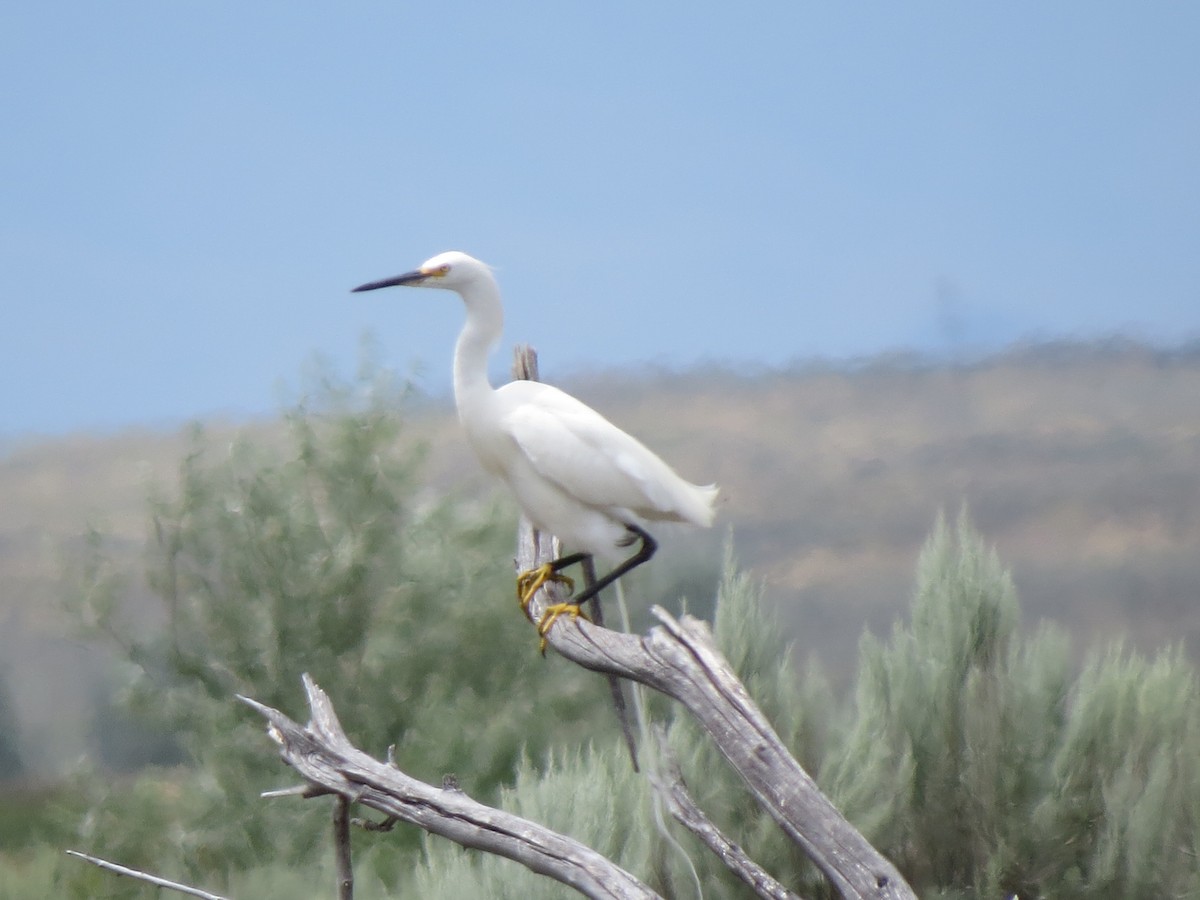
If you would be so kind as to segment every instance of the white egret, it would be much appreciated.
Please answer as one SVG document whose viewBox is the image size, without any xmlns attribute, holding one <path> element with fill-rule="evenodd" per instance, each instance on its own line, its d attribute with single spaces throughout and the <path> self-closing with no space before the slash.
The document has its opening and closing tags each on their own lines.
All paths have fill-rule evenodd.
<svg viewBox="0 0 1200 900">
<path fill-rule="evenodd" d="M 501 337 L 503 315 L 498 284 L 487 265 L 461 252 L 452 251 L 436 255 L 412 272 L 357 287 L 358 292 L 396 286 L 443 288 L 457 292 L 466 306 L 466 322 L 458 338 L 454 358 L 454 390 L 458 414 L 469 444 L 485 469 L 508 485 L 524 513 L 538 529 L 555 535 L 571 553 L 518 576 L 518 596 L 526 614 L 533 595 L 548 580 L 571 582 L 558 572 L 574 563 L 589 563 L 593 554 L 616 564 L 614 568 L 567 603 L 551 606 L 538 625 L 543 638 L 559 614 L 580 615 L 579 605 L 652 556 L 657 545 L 643 525 L 654 522 L 681 522 L 707 528 L 713 521 L 717 486 L 697 486 L 683 479 L 647 447 L 583 403 L 555 387 L 540 382 L 514 381 L 493 390 L 487 375 L 487 358 Z M 638 550 L 626 558 L 625 549 L 638 542 Z"/>
</svg>

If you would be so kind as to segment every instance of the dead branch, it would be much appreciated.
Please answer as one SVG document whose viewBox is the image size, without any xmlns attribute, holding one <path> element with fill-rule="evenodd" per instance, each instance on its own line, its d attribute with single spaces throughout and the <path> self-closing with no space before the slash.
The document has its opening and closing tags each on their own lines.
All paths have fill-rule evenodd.
<svg viewBox="0 0 1200 900">
<path fill-rule="evenodd" d="M 698 720 L 761 803 L 845 898 L 916 898 L 899 873 L 841 815 L 787 751 L 717 649 L 705 624 L 688 616 L 679 621 L 657 606 L 653 611 L 661 623 L 643 637 L 608 631 L 580 618 L 560 617 L 548 634 L 550 644 L 564 656 L 589 669 L 638 681 L 681 702 Z M 596 852 L 538 824 L 477 803 L 452 785 L 437 788 L 410 778 L 390 762 L 378 762 L 353 746 L 346 736 L 328 698 L 307 675 L 303 678 L 312 717 L 304 728 L 280 712 L 248 698 L 240 698 L 267 718 L 283 758 L 309 784 L 307 794 L 333 793 L 466 846 L 510 858 L 592 897 L 656 897 L 646 885 Z M 537 535 L 522 521 L 518 565 L 528 569 L 553 556 L 550 537 Z M 551 589 L 534 597 L 532 615 L 537 620 L 545 603 L 558 601 Z"/>
<path fill-rule="evenodd" d="M 916 898 L 897 870 L 846 821 L 784 747 L 716 647 L 705 623 L 687 616 L 679 621 L 657 606 L 653 610 L 660 623 L 644 637 L 613 632 L 579 618 L 559 617 L 546 637 L 561 655 L 589 669 L 640 682 L 679 701 L 694 715 L 764 807 L 845 898 Z M 436 788 L 406 776 L 391 760 L 381 763 L 354 747 L 346 736 L 327 697 L 306 674 L 304 681 L 312 717 L 304 728 L 280 712 L 248 698 L 240 698 L 267 718 L 283 757 L 308 783 L 307 794 L 333 793 L 466 846 L 507 857 L 593 897 L 656 897 L 646 885 L 596 852 L 538 824 L 475 802 L 452 785 Z M 518 566 L 526 570 L 554 557 L 552 541 L 521 521 Z M 531 613 L 537 621 L 545 604 L 558 601 L 554 585 L 534 598 Z M 764 879 L 754 882 L 756 889 L 774 890 Z"/>
<path fill-rule="evenodd" d="M 706 623 L 687 615 L 679 621 L 657 605 L 651 610 L 660 623 L 643 637 L 602 629 L 580 617 L 559 616 L 547 635 L 550 645 L 564 657 L 590 670 L 638 681 L 680 702 L 694 716 L 759 801 L 789 837 L 799 845 L 845 899 L 916 898 L 894 865 L 884 857 L 842 816 L 785 747 L 716 647 Z M 529 570 L 555 557 L 552 537 L 538 534 L 524 518 L 519 531 L 517 571 Z M 530 614 L 538 622 L 546 606 L 563 600 L 558 584 L 548 583 L 531 602 Z"/>
<path fill-rule="evenodd" d="M 108 871 L 191 896 L 202 898 L 202 900 L 227 900 L 224 897 L 196 888 L 169 880 L 76 851 L 69 849 L 65 851 L 68 855 L 81 859 Z"/>
<path fill-rule="evenodd" d="M 335 802 L 333 817 L 333 835 L 337 876 L 337 900 L 353 900 L 353 889 L 354 881 L 352 864 L 350 830 L 350 800 L 343 795 L 339 795 Z"/>
<path fill-rule="evenodd" d="M 279 744 L 283 760 L 314 787 L 314 793 L 331 793 L 455 841 L 463 846 L 490 852 L 519 862 L 531 870 L 553 878 L 592 898 L 654 898 L 659 896 L 614 863 L 576 841 L 529 820 L 477 803 L 456 787 L 433 787 L 408 776 L 393 765 L 373 759 L 353 746 L 345 734 L 327 696 L 306 674 L 303 678 L 312 717 L 307 726 L 301 726 L 282 713 L 246 697 L 239 698 L 268 719 L 270 736 Z"/>
<path fill-rule="evenodd" d="M 650 771 L 649 777 L 658 796 L 662 797 L 670 814 L 713 852 L 729 870 L 765 900 L 804 900 L 800 896 L 787 889 L 747 855 L 743 849 L 724 834 L 697 805 L 686 786 L 677 759 L 667 743 L 665 729 L 655 725 L 653 729 L 663 772 Z"/>
</svg>

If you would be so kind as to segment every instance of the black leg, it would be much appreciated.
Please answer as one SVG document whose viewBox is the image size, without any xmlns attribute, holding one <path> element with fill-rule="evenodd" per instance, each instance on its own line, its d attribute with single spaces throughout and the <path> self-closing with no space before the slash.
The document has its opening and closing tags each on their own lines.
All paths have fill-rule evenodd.
<svg viewBox="0 0 1200 900">
<path fill-rule="evenodd" d="M 637 748 L 620 679 L 614 675 L 607 676 L 614 706 L 621 729 L 628 748 L 633 770 L 638 773 Z M 597 583 L 594 562 L 591 556 L 586 556 L 580 563 L 584 575 L 585 593 Z M 593 591 L 590 597 L 590 609 L 593 622 L 600 627 L 604 626 L 602 610 L 598 593 Z"/>
<path fill-rule="evenodd" d="M 580 604 L 591 599 L 602 590 L 633 569 L 651 559 L 657 549 L 657 542 L 644 530 L 636 525 L 626 524 L 627 535 L 619 544 L 624 547 L 640 540 L 640 546 L 637 552 L 625 560 L 599 580 L 595 580 L 595 569 L 592 555 L 584 552 L 575 552 L 553 560 L 547 564 L 552 572 L 556 574 L 572 565 L 579 564 L 584 568 L 585 589 L 580 595 L 571 598 L 571 603 Z"/>
<path fill-rule="evenodd" d="M 579 614 L 579 607 L 589 600 L 594 623 L 603 627 L 603 617 L 598 594 L 624 575 L 652 558 L 657 548 L 657 543 L 646 531 L 635 525 L 626 524 L 628 535 L 621 543 L 623 547 L 640 540 L 639 550 L 600 579 L 596 578 L 593 556 L 579 552 L 555 559 L 546 565 L 556 577 L 562 569 L 578 563 L 583 570 L 585 586 L 580 594 L 551 609 L 537 625 L 542 636 L 542 651 L 544 655 L 546 642 L 545 635 L 557 617 L 565 611 L 573 616 Z M 634 771 L 639 771 L 636 752 L 636 746 L 620 681 L 615 675 L 608 678 L 615 708 L 629 750 Z M 528 615 L 527 605 L 533 590 L 523 594 L 519 578 L 519 593 L 522 598 L 522 606 Z"/>
<path fill-rule="evenodd" d="M 553 572 L 557 573 L 566 568 L 577 563 L 584 564 L 591 560 L 591 555 L 583 552 L 577 552 L 552 560 L 549 564 Z"/>
<path fill-rule="evenodd" d="M 647 532 L 635 525 L 626 524 L 626 528 L 629 533 L 629 543 L 640 539 L 640 546 L 638 551 L 597 581 L 588 584 L 582 592 L 571 599 L 572 603 L 580 604 L 594 597 L 602 590 L 633 569 L 651 559 L 656 551 L 657 543 Z M 551 564 L 556 572 L 560 569 L 558 560 Z M 564 560 L 572 557 L 563 557 Z"/>
<path fill-rule="evenodd" d="M 628 572 L 652 558 L 657 548 L 657 543 L 647 532 L 637 526 L 626 524 L 628 535 L 621 543 L 626 546 L 640 540 L 639 549 L 602 578 L 596 579 L 594 560 L 590 554 L 576 552 L 552 561 L 547 565 L 556 576 L 562 569 L 578 563 L 582 566 L 585 588 L 579 595 L 566 602 L 577 610 L 585 602 L 589 600 L 593 622 L 603 627 L 603 616 L 598 594 Z M 609 675 L 608 679 L 616 712 L 628 747 L 634 771 L 639 771 L 636 746 L 619 677 Z M 545 646 L 545 634 L 564 607 L 560 607 L 548 618 L 544 617 L 539 626 L 539 631 L 543 636 L 543 654 Z"/>
<path fill-rule="evenodd" d="M 595 584 L 597 580 L 594 559 L 591 555 L 585 555 L 580 563 L 584 578 L 585 591 Z M 593 593 L 590 598 L 590 608 L 593 622 L 599 626 L 604 627 L 603 615 L 599 597 L 597 593 Z"/>
</svg>

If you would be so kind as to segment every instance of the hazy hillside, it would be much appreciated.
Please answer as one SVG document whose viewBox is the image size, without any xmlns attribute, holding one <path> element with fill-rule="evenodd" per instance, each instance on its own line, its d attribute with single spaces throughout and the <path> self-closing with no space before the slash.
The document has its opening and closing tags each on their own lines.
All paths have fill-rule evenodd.
<svg viewBox="0 0 1200 900">
<path fill-rule="evenodd" d="M 863 626 L 884 631 L 907 604 L 916 553 L 941 508 L 953 514 L 966 501 L 976 525 L 1014 572 L 1029 627 L 1045 616 L 1069 626 L 1080 650 L 1100 638 L 1123 633 L 1144 649 L 1181 640 L 1195 657 L 1200 647 L 1200 346 L 1164 352 L 1130 344 L 1088 345 L 1056 344 L 1021 349 L 971 365 L 935 365 L 908 358 L 877 359 L 855 367 L 819 367 L 748 375 L 719 369 L 682 375 L 599 376 L 564 385 L 658 449 L 689 478 L 722 484 L 721 523 L 732 528 L 741 563 L 761 577 L 802 653 L 817 652 L 835 675 L 845 676 Z M 102 655 L 71 640 L 57 604 L 60 563 L 77 549 L 86 522 L 103 522 L 137 553 L 144 538 L 144 499 L 148 484 L 168 484 L 187 441 L 182 433 L 133 432 L 105 437 L 81 436 L 11 447 L 0 461 L 0 671 L 17 703 L 24 747 L 37 748 L 40 766 L 54 770 L 79 753 L 89 707 L 104 694 Z M 466 492 L 487 489 L 447 409 L 419 413 L 413 425 L 431 445 L 429 483 Z M 703 558 L 709 568 L 721 535 L 668 536 L 676 562 Z M 543 373 L 553 379 L 553 360 L 543 360 Z M 209 433 L 232 432 L 218 424 Z"/>
</svg>

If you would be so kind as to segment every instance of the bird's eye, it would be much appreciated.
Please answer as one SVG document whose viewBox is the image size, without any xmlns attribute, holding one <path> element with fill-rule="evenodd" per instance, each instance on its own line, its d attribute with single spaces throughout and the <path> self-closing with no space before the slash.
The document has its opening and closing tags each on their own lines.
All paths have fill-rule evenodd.
<svg viewBox="0 0 1200 900">
<path fill-rule="evenodd" d="M 448 274 L 451 268 L 449 264 L 443 264 L 436 269 L 433 274 L 437 276 L 444 276 Z"/>
</svg>

